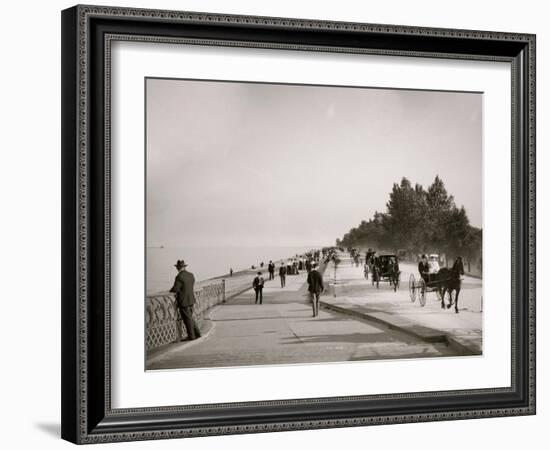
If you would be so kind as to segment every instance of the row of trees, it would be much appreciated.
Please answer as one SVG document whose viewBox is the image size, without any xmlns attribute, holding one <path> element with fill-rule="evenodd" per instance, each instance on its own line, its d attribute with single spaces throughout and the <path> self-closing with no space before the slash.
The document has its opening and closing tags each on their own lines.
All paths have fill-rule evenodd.
<svg viewBox="0 0 550 450">
<path fill-rule="evenodd" d="M 421 253 L 444 253 L 450 256 L 462 255 L 469 261 L 479 261 L 481 256 L 482 229 L 471 226 L 464 207 L 456 207 L 453 196 L 448 194 L 442 180 L 437 176 L 426 191 L 418 182 L 414 187 L 407 178 L 403 178 L 399 184 L 394 183 L 384 214 L 377 211 L 369 221 L 362 221 L 358 227 L 353 228 L 340 239 L 336 239 L 336 245 L 346 247 L 370 247 L 396 251 L 405 249 L 411 256 Z"/>
</svg>

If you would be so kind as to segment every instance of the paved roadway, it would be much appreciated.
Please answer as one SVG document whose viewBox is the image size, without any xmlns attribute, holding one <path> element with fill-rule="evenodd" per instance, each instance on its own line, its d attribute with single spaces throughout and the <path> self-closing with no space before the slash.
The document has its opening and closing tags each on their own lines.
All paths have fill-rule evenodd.
<svg viewBox="0 0 550 450">
<path fill-rule="evenodd" d="M 400 263 L 402 281 L 396 293 L 387 282 L 381 282 L 378 289 L 371 284 L 371 279 L 365 280 L 362 267 L 354 267 L 347 256 L 340 255 L 342 261 L 335 272 L 332 263 L 327 269 L 325 276 L 335 283 L 335 297 L 325 297 L 324 302 L 337 310 L 344 309 L 370 319 L 380 321 L 392 328 L 406 331 L 414 336 L 429 340 L 437 336 L 443 336 L 456 347 L 462 348 L 463 354 L 481 354 L 483 345 L 483 315 L 481 311 L 482 280 L 468 276 L 464 277 L 459 298 L 459 314 L 456 314 L 454 309 L 441 309 L 439 297 L 436 292 L 427 292 L 425 306 L 421 307 L 418 299 L 411 304 L 408 281 L 411 273 L 418 279 L 417 267 L 413 264 Z"/>
<path fill-rule="evenodd" d="M 400 332 L 346 315 L 321 309 L 318 317 L 312 318 L 312 309 L 307 297 L 306 272 L 296 276 L 287 276 L 287 286 L 281 289 L 278 277 L 272 281 L 267 281 L 264 290 L 264 301 L 262 305 L 254 305 L 254 292 L 250 290 L 213 309 L 210 314 L 213 327 L 206 336 L 196 341 L 171 345 L 167 350 L 156 355 L 148 361 L 148 369 L 244 366 L 253 365 L 348 361 L 445 356 L 453 355 L 454 350 L 441 343 L 426 343 Z"/>
<path fill-rule="evenodd" d="M 369 281 L 365 282 L 362 267 L 357 267 L 351 263 L 351 259 L 345 254 L 340 254 L 341 263 L 338 267 L 337 296 L 342 295 L 360 297 L 367 303 L 387 302 L 402 307 L 410 300 L 409 289 L 409 281 L 411 273 L 415 278 L 417 284 L 420 278 L 417 265 L 412 263 L 400 262 L 400 279 L 399 290 L 395 293 L 387 281 L 380 281 L 378 290 L 372 283 L 372 278 L 369 273 Z M 459 310 L 465 310 L 473 312 L 482 312 L 482 279 L 464 275 L 459 296 Z M 426 305 L 428 310 L 432 306 L 440 306 L 440 301 L 436 292 L 426 292 Z M 328 271 L 324 277 L 334 278 L 332 271 Z M 449 301 L 448 294 L 446 294 L 445 303 Z"/>
</svg>

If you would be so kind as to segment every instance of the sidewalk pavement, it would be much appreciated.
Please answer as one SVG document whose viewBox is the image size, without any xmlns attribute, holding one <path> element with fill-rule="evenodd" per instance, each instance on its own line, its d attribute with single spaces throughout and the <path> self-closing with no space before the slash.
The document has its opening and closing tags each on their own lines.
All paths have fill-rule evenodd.
<svg viewBox="0 0 550 450">
<path fill-rule="evenodd" d="M 364 278 L 362 267 L 353 267 L 345 255 L 340 254 L 341 262 L 335 271 L 332 261 L 325 272 L 325 280 L 331 284 L 331 295 L 324 295 L 321 300 L 321 305 L 325 308 L 370 320 L 419 338 L 426 342 L 445 342 L 463 354 L 472 355 L 482 355 L 482 314 L 481 310 L 482 280 L 465 276 L 459 298 L 459 314 L 454 313 L 454 308 L 442 310 L 437 293 L 427 293 L 426 305 L 422 308 L 418 301 L 411 303 L 409 293 L 409 278 L 411 273 L 415 274 L 415 267 L 411 264 L 400 264 L 401 278 L 399 289 L 395 293 L 387 282 L 381 282 L 379 289 Z"/>
<path fill-rule="evenodd" d="M 295 364 L 383 359 L 393 359 L 450 356 L 454 356 L 458 353 L 444 344 L 424 342 L 396 330 L 389 330 L 378 324 L 362 320 L 327 309 L 320 309 L 318 317 L 312 317 L 312 308 L 307 290 L 306 274 L 304 270 L 298 275 L 288 276 L 286 286 L 281 288 L 279 279 L 267 281 L 263 293 L 263 305 L 255 304 L 255 294 L 253 290 L 248 290 L 211 309 L 204 322 L 210 325 L 199 340 L 171 344 L 162 351 L 149 354 L 146 363 L 147 369 L 197 368 L 284 364 Z M 329 291 L 320 298 L 324 299 L 333 294 Z"/>
</svg>

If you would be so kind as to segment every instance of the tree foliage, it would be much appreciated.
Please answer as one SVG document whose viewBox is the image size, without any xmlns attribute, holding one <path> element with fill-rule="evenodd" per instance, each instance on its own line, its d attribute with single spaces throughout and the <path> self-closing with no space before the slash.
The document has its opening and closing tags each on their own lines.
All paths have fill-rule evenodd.
<svg viewBox="0 0 550 450">
<path fill-rule="evenodd" d="M 376 212 L 372 218 L 367 221 L 363 220 L 357 227 L 353 228 L 340 239 L 336 240 L 339 246 L 350 247 L 370 247 L 395 251 L 400 249 L 406 250 L 412 255 L 425 252 L 445 253 L 451 255 L 462 255 L 469 259 L 477 259 L 481 253 L 482 233 L 480 229 L 471 226 L 464 207 L 457 207 L 453 197 L 447 191 L 441 178 L 437 175 L 433 182 L 426 190 L 418 183 L 413 187 L 408 178 L 402 178 L 400 183 L 394 183 L 384 213 Z"/>
</svg>

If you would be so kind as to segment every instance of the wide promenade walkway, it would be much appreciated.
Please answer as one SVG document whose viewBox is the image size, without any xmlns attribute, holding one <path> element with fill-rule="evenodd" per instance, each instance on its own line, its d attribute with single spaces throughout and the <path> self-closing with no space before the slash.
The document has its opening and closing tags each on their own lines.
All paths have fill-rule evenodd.
<svg viewBox="0 0 550 450">
<path fill-rule="evenodd" d="M 254 305 L 254 291 L 249 290 L 212 309 L 207 320 L 211 322 L 207 335 L 196 341 L 172 344 L 165 350 L 154 355 L 147 363 L 147 369 L 245 366 L 254 365 L 349 361 L 376 359 L 453 356 L 457 352 L 443 343 L 429 343 L 398 330 L 390 330 L 385 326 L 345 314 L 322 309 L 317 317 L 313 318 L 307 292 L 306 271 L 299 275 L 287 276 L 286 288 L 281 288 L 279 278 L 265 283 L 263 305 Z M 332 291 L 322 297 L 322 299 L 332 297 Z"/>
</svg>

